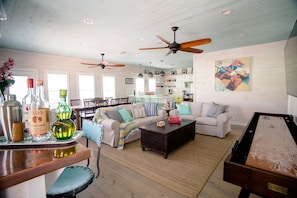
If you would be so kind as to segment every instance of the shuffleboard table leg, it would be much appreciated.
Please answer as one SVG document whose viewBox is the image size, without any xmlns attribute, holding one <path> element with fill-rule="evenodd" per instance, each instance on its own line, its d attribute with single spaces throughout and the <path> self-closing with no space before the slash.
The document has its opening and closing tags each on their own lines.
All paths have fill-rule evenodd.
<svg viewBox="0 0 297 198">
<path fill-rule="evenodd" d="M 239 195 L 238 198 L 249 198 L 250 192 L 249 190 L 243 188 L 242 187 Z"/>
</svg>

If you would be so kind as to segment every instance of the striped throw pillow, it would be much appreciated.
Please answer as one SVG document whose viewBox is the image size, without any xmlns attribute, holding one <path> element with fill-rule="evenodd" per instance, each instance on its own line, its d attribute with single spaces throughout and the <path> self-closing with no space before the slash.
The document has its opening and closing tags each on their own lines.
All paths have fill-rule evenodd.
<svg viewBox="0 0 297 198">
<path fill-rule="evenodd" d="M 144 105 L 145 111 L 147 116 L 158 116 L 158 114 L 157 103 L 145 103 Z"/>
<path fill-rule="evenodd" d="M 133 118 L 136 119 L 137 118 L 141 118 L 146 117 L 146 115 L 145 108 L 143 107 L 139 108 L 135 108 L 131 109 Z"/>
</svg>

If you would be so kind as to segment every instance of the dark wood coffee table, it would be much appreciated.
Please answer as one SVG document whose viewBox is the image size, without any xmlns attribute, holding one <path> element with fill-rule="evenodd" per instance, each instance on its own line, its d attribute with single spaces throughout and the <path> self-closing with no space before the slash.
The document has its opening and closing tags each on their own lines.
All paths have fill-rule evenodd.
<svg viewBox="0 0 297 198">
<path fill-rule="evenodd" d="M 141 146 L 143 151 L 147 149 L 155 151 L 165 155 L 166 160 L 168 153 L 192 139 L 193 141 L 195 138 L 195 121 L 189 120 L 184 120 L 179 124 L 170 124 L 166 119 L 165 123 L 165 127 L 159 127 L 154 123 L 146 125 L 139 127 L 141 130 Z"/>
</svg>

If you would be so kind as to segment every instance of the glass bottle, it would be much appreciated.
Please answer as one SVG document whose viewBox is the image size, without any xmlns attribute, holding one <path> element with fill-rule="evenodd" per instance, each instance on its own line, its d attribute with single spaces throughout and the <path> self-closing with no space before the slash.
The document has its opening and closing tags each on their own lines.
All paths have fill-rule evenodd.
<svg viewBox="0 0 297 198">
<path fill-rule="evenodd" d="M 33 78 L 28 78 L 27 80 L 27 84 L 28 92 L 24 97 L 22 100 L 22 106 L 24 129 L 25 132 L 29 132 L 30 126 L 30 114 L 31 104 L 36 102 L 36 99 L 34 93 L 34 85 Z"/>
<path fill-rule="evenodd" d="M 31 104 L 30 117 L 30 129 L 29 129 L 31 136 L 32 134 L 33 141 L 44 141 L 50 138 L 51 134 L 50 133 L 50 108 L 48 100 L 45 98 L 44 93 L 43 81 L 41 80 L 37 80 L 36 83 L 36 101 Z"/>
<path fill-rule="evenodd" d="M 60 91 L 60 101 L 59 105 L 56 110 L 56 116 L 57 120 L 52 124 L 51 129 L 52 134 L 56 139 L 61 140 L 66 140 L 71 138 L 76 130 L 76 126 L 73 120 L 71 120 L 71 117 L 72 111 L 68 104 L 66 102 L 67 92 L 68 91 L 63 89 L 61 90 Z"/>
</svg>

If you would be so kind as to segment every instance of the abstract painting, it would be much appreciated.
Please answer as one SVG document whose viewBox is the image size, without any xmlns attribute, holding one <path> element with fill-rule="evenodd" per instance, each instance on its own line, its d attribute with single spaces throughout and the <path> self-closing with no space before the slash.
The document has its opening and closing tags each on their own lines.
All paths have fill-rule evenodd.
<svg viewBox="0 0 297 198">
<path fill-rule="evenodd" d="M 249 83 L 250 79 L 251 57 L 241 57 L 243 58 L 239 58 L 220 60 L 216 60 L 215 63 L 215 91 L 225 92 L 226 91 L 250 91 L 250 85 Z"/>
</svg>

